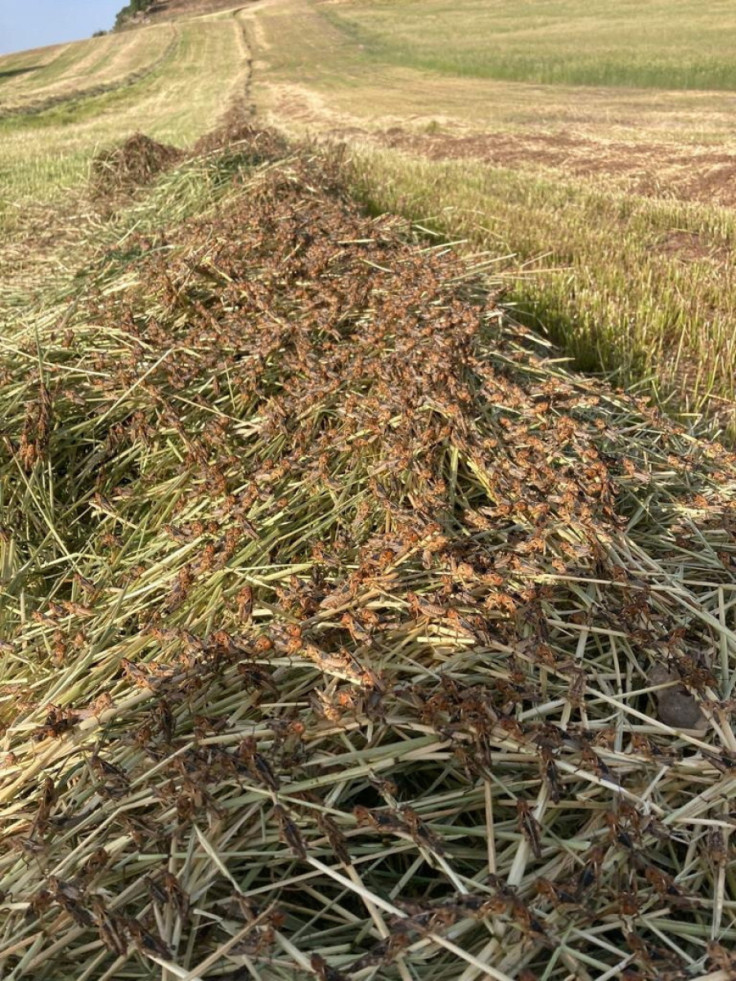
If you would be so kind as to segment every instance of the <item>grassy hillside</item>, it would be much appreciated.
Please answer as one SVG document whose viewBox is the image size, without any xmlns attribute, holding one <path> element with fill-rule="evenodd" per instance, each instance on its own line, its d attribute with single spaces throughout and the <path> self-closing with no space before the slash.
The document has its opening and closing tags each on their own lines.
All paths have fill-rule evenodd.
<svg viewBox="0 0 736 981">
<path fill-rule="evenodd" d="M 728 0 L 702 5 L 693 0 L 622 0 L 614 5 L 601 0 L 529 0 L 514 5 L 502 0 L 461 0 L 449 6 L 445 0 L 349 0 L 338 4 L 322 3 L 325 13 L 339 30 L 361 44 L 366 53 L 381 62 L 456 75 L 547 84 L 641 87 L 664 89 L 736 90 L 736 71 L 729 53 L 736 33 L 736 13 Z"/>
<path fill-rule="evenodd" d="M 246 981 L 606 981 L 728 981 L 736 968 L 736 883 L 731 862 L 736 741 L 732 722 L 736 651 L 736 456 L 599 377 L 580 375 L 548 338 L 509 316 L 509 299 L 542 318 L 580 359 L 690 404 L 731 411 L 730 255 L 734 232 L 728 198 L 730 92 L 572 88 L 426 68 L 421 59 L 447 53 L 452 22 L 476 28 L 452 44 L 478 54 L 494 23 L 511 34 L 560 6 L 531 0 L 512 18 L 507 5 L 268 1 L 233 11 L 152 24 L 114 37 L 10 57 L 0 64 L 0 93 L 8 85 L 0 159 L 9 187 L 0 250 L 0 806 L 0 977 L 9 981 Z M 649 24 L 700 22 L 691 4 L 645 4 Z M 602 44 L 617 36 L 594 3 L 567 25 L 577 39 L 585 22 Z M 283 131 L 348 140 L 341 151 L 286 139 Z M 627 39 L 611 52 L 612 64 L 637 60 Z M 529 56 L 552 42 L 544 31 L 528 41 Z"/>
<path fill-rule="evenodd" d="M 174 31 L 170 30 L 148 31 L 141 36 L 128 35 L 122 38 L 110 35 L 70 44 L 48 47 L 3 58 L 0 79 L 0 112 L 4 118 L 12 114 L 36 113 L 67 100 L 78 100 L 85 95 L 98 93 L 102 89 L 111 89 L 137 80 L 149 72 L 164 59 L 174 39 Z"/>
<path fill-rule="evenodd" d="M 138 12 L 139 16 L 130 20 L 127 15 L 129 4 L 119 12 L 123 14 L 121 27 L 125 29 L 136 29 L 141 23 L 145 24 L 156 23 L 162 21 L 209 14 L 224 10 L 234 10 L 245 5 L 237 0 L 151 0 L 142 5 L 145 9 Z"/>
<path fill-rule="evenodd" d="M 0 168 L 4 176 L 0 197 L 0 222 L 13 223 L 27 206 L 59 197 L 60 193 L 85 181 L 92 156 L 103 146 L 140 129 L 157 140 L 184 146 L 212 128 L 234 98 L 243 97 L 248 76 L 247 52 L 239 22 L 226 13 L 214 18 L 145 27 L 133 32 L 106 36 L 79 43 L 0 59 L 0 73 L 17 71 L 27 61 L 41 64 L 22 74 L 9 74 L 0 86 Z"/>
<path fill-rule="evenodd" d="M 708 413 L 732 434 L 734 426 L 733 292 L 730 287 L 736 152 L 729 121 L 734 96 L 728 91 L 692 91 L 701 77 L 691 65 L 712 71 L 708 86 L 727 76 L 734 25 L 726 7 L 717 20 L 695 3 L 607 4 L 493 3 L 316 3 L 288 0 L 265 7 L 250 19 L 254 49 L 263 66 L 256 91 L 264 114 L 293 133 L 323 132 L 365 150 L 359 170 L 366 175 L 365 192 L 376 208 L 395 207 L 452 238 L 468 237 L 471 248 L 511 257 L 497 268 L 507 276 L 520 309 L 574 354 L 580 366 L 612 372 L 622 384 L 641 384 L 674 408 Z M 591 64 L 610 75 L 617 88 L 569 83 L 585 80 Z M 663 88 L 626 88 L 624 84 L 655 85 L 653 71 Z M 707 40 L 708 64 L 701 57 Z"/>
</svg>

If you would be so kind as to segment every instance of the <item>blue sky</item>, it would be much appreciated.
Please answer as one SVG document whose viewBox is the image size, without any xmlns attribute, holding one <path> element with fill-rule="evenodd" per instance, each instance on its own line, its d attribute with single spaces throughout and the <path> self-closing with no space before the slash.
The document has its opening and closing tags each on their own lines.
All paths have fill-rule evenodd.
<svg viewBox="0 0 736 981">
<path fill-rule="evenodd" d="M 127 0 L 0 0 L 0 54 L 53 44 L 58 42 L 81 39 L 91 36 L 94 31 L 111 28 L 118 11 L 127 4 Z"/>
</svg>

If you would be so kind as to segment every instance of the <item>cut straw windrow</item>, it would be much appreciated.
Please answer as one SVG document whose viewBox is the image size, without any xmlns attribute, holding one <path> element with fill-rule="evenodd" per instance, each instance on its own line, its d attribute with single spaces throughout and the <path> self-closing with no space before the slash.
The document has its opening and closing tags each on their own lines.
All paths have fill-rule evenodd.
<svg viewBox="0 0 736 981">
<path fill-rule="evenodd" d="M 3 298 L 7 322 L 0 345 L 0 716 L 4 762 L 0 782 L 0 975 L 13 980 L 196 979 L 443 981 L 524 978 L 725 978 L 736 927 L 736 881 L 729 867 L 736 746 L 729 716 L 735 662 L 736 458 L 677 426 L 640 400 L 573 372 L 550 344 L 515 324 L 497 304 L 493 285 L 445 246 L 429 249 L 396 217 L 367 217 L 353 202 L 339 157 L 230 120 L 231 127 L 137 193 L 119 189 L 94 220 L 80 276 L 60 270 L 33 302 Z M 665 690 L 698 704 L 707 723 L 692 731 L 658 715 Z"/>
</svg>

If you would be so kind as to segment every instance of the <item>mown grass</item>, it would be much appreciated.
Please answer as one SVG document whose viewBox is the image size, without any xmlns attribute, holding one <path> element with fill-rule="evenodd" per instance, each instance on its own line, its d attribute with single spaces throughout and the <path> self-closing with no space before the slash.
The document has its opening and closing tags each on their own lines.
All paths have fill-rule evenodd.
<svg viewBox="0 0 736 981">
<path fill-rule="evenodd" d="M 0 202 L 0 221 L 5 210 L 7 222 L 30 202 L 48 201 L 83 180 L 91 158 L 101 146 L 144 127 L 148 135 L 160 141 L 185 146 L 207 130 L 224 111 L 230 99 L 243 94 L 246 62 L 240 27 L 232 17 L 182 24 L 174 45 L 161 65 L 135 84 L 119 86 L 101 94 L 66 100 L 42 112 L 0 119 L 0 170 L 4 177 Z"/>
<path fill-rule="evenodd" d="M 733 296 L 728 258 L 734 238 L 729 213 L 701 206 L 649 201 L 582 182 L 563 181 L 549 173 L 491 169 L 479 163 L 430 164 L 405 156 L 378 153 L 362 174 L 372 171 L 376 186 L 363 189 L 375 205 L 403 209 L 419 221 L 433 216 L 449 238 L 467 237 L 475 248 L 515 255 L 505 268 L 520 312 L 540 324 L 587 369 L 614 373 L 622 384 L 645 384 L 658 398 L 687 413 L 709 412 L 732 431 L 734 388 Z M 245 59 L 235 18 L 222 17 L 183 26 L 176 46 L 161 65 L 140 81 L 99 94 L 68 98 L 42 112 L 0 120 L 0 168 L 3 172 L 5 201 L 0 203 L 0 218 L 8 228 L 26 201 L 47 199 L 82 179 L 95 148 L 145 121 L 149 135 L 182 146 L 198 135 L 219 112 L 228 93 L 235 92 Z M 269 78 L 292 79 L 345 107 L 359 106 L 364 118 L 379 102 L 363 94 L 379 90 L 377 50 L 361 48 L 335 28 L 335 17 L 359 18 L 369 9 L 374 30 L 395 22 L 398 34 L 423 10 L 423 31 L 416 44 L 434 45 L 447 27 L 440 7 L 413 4 L 327 7 L 331 20 L 324 20 L 312 6 L 297 3 L 265 13 L 260 21 L 271 38 Z M 381 86 L 381 112 L 398 111 L 403 104 L 422 105 L 422 80 L 429 75 L 391 76 L 391 67 Z M 65 48 L 43 71 L 57 79 L 92 56 L 95 47 Z M 126 58 L 132 58 L 136 45 L 149 53 L 156 28 L 124 35 Z M 459 26 L 472 15 L 477 25 L 473 38 L 483 37 L 486 13 L 467 2 L 454 15 Z M 684 3 L 669 11 L 682 27 L 691 8 Z M 604 15 L 597 23 L 601 44 L 611 26 Z M 662 4 L 647 8 L 649 19 L 664 16 Z M 533 22 L 534 3 L 520 15 L 527 26 Z M 439 116 L 446 107 L 433 101 L 440 90 L 434 85 L 431 98 Z M 566 11 L 574 21 L 575 4 Z"/>
<path fill-rule="evenodd" d="M 240 17 L 251 26 L 251 42 L 259 61 L 255 95 L 265 114 L 272 110 L 282 126 L 293 126 L 298 122 L 290 108 L 280 109 L 280 97 L 289 92 L 311 92 L 333 118 L 310 117 L 312 127 L 326 127 L 344 121 L 371 130 L 395 125 L 412 126 L 437 120 L 467 128 L 525 134 L 531 128 L 548 133 L 581 133 L 604 142 L 617 140 L 661 144 L 728 144 L 732 138 L 732 101 L 728 91 L 634 89 L 542 84 L 432 72 L 380 59 L 327 16 L 332 7 L 303 0 L 285 0 L 278 5 L 244 9 Z M 424 30 L 436 30 L 429 18 Z M 479 4 L 478 17 L 483 18 L 483 5 Z"/>
<path fill-rule="evenodd" d="M 705 411 L 734 437 L 734 288 L 730 259 L 735 238 L 731 210 L 676 199 L 677 182 L 696 177 L 702 162 L 694 158 L 688 175 L 659 164 L 655 146 L 724 141 L 727 95 L 673 91 L 684 80 L 675 73 L 666 76 L 667 91 L 571 87 L 523 82 L 436 76 L 426 52 L 463 58 L 476 47 L 495 66 L 497 45 L 543 63 L 547 52 L 556 52 L 572 65 L 609 47 L 621 67 L 620 83 L 636 81 L 629 68 L 650 62 L 651 35 L 660 24 L 662 51 L 699 53 L 699 45 L 715 25 L 690 2 L 590 8 L 577 3 L 508 5 L 466 2 L 450 9 L 435 2 L 316 4 L 295 0 L 286 6 L 256 15 L 266 42 L 253 41 L 266 64 L 260 76 L 262 103 L 270 118 L 291 132 L 315 134 L 348 125 L 363 194 L 378 211 L 385 206 L 432 225 L 450 239 L 467 238 L 469 248 L 509 256 L 503 266 L 518 313 L 546 329 L 583 368 L 613 374 L 621 384 L 641 386 L 674 411 L 696 416 Z M 509 139 L 538 134 L 552 142 L 560 136 L 558 165 L 536 158 L 533 140 L 517 165 L 504 167 L 473 160 L 434 162 L 421 159 L 421 140 L 415 139 L 414 154 L 374 148 L 395 125 L 405 134 L 441 133 L 451 154 L 453 134 L 487 133 L 492 154 L 494 132 Z M 632 167 L 615 170 L 636 138 L 651 198 L 630 193 Z M 583 135 L 590 155 L 590 175 L 577 159 L 578 178 L 565 175 L 565 138 Z M 718 22 L 727 39 L 731 13 Z M 712 50 L 726 57 L 726 41 Z M 630 26 L 619 31 L 625 14 Z"/>
<path fill-rule="evenodd" d="M 456 75 L 551 84 L 620 86 L 683 89 L 736 89 L 736 69 L 731 55 L 736 34 L 736 11 L 728 1 L 705 5 L 693 0 L 654 0 L 646 3 L 630 0 L 611 4 L 581 0 L 532 0 L 522 3 L 462 1 L 449 5 L 443 0 L 377 0 L 369 3 L 350 1 L 335 6 L 323 5 L 324 16 L 363 46 L 366 53 L 384 62 Z"/>
<path fill-rule="evenodd" d="M 8 86 L 17 85 L 17 79 L 21 76 L 37 71 L 56 57 L 64 45 L 56 45 L 43 48 L 29 50 L 0 56 L 0 92 L 4 93 Z"/>
<path fill-rule="evenodd" d="M 0 118 L 0 131 L 6 135 L 62 126 L 74 126 L 103 115 L 109 115 L 118 110 L 122 112 L 132 104 L 138 103 L 165 86 L 168 76 L 174 73 L 177 59 L 187 58 L 188 39 L 172 35 L 154 63 L 132 74 L 108 83 L 102 82 L 86 91 L 73 89 L 66 95 L 52 95 Z"/>
<path fill-rule="evenodd" d="M 140 36 L 124 35 L 120 37 L 109 35 L 71 44 L 62 48 L 53 56 L 44 49 L 27 53 L 27 70 L 10 76 L 0 88 L 0 115 L 36 110 L 64 98 L 79 98 L 102 88 L 124 83 L 150 71 L 165 58 L 176 36 L 172 25 L 161 25 L 140 32 Z M 4 70 L 15 71 L 18 64 L 15 55 L 0 59 L 0 76 Z"/>
<path fill-rule="evenodd" d="M 364 198 L 375 211 L 398 210 L 449 238 L 466 238 L 466 247 L 506 258 L 494 261 L 492 268 L 505 276 L 518 314 L 543 329 L 572 355 L 580 369 L 607 372 L 621 385 L 645 387 L 674 411 L 711 415 L 727 428 L 732 439 L 736 431 L 736 382 L 733 367 L 736 362 L 736 283 L 730 257 L 736 241 L 736 220 L 731 210 L 655 200 L 618 192 L 606 193 L 573 183 L 467 161 L 434 162 L 393 152 L 365 150 L 355 156 L 355 175 Z"/>
</svg>

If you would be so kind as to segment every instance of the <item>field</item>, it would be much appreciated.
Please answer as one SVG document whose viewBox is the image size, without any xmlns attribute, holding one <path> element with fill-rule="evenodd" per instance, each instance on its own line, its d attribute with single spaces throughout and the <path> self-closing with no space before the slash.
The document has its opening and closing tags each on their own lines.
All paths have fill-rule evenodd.
<svg viewBox="0 0 736 981">
<path fill-rule="evenodd" d="M 736 639 L 736 456 L 725 441 L 733 437 L 732 222 L 729 31 L 735 18 L 724 4 L 716 32 L 699 6 L 674 0 L 616 7 L 567 2 L 473 3 L 271 0 L 190 18 L 179 0 L 142 27 L 111 36 L 0 59 L 0 158 L 5 180 L 0 311 L 0 978 L 48 981 L 302 981 L 729 981 L 736 970 L 736 878 L 733 867 Z M 725 447 L 703 433 L 722 427 Z"/>
<path fill-rule="evenodd" d="M 729 42 L 736 30 L 736 14 L 727 0 L 721 0 L 705 8 L 689 0 L 657 0 L 644 4 L 627 0 L 612 6 L 597 0 L 591 4 L 585 0 L 536 0 L 512 6 L 500 0 L 484 4 L 463 0 L 450 6 L 443 0 L 406 0 L 331 4 L 329 0 L 321 5 L 337 28 L 359 42 L 368 55 L 383 63 L 468 77 L 550 84 L 670 89 L 736 90 L 736 72 L 729 54 Z"/>
<path fill-rule="evenodd" d="M 120 136 L 144 126 L 147 134 L 160 141 L 186 145 L 211 128 L 236 94 L 243 94 L 247 79 L 247 59 L 240 24 L 226 14 L 198 21 L 156 25 L 120 35 L 110 35 L 71 45 L 0 59 L 0 172 L 4 177 L 0 194 L 0 223 L 12 226 L 28 208 L 57 199 L 85 178 L 93 153 Z M 28 71 L 27 61 L 44 63 L 36 70 Z M 117 52 L 114 58 L 107 56 L 110 50 Z M 200 79 L 193 87 L 192 78 Z"/>
<path fill-rule="evenodd" d="M 721 4 L 717 18 L 695 3 L 597 4 L 595 15 L 583 3 L 527 3 L 512 9 L 505 3 L 314 3 L 295 1 L 265 7 L 252 21 L 255 54 L 264 63 L 257 92 L 264 114 L 295 133 L 322 132 L 364 149 L 358 168 L 370 175 L 365 192 L 376 208 L 397 208 L 452 239 L 466 238 L 471 249 L 510 257 L 499 265 L 529 323 L 540 324 L 575 357 L 581 367 L 606 371 L 621 383 L 640 385 L 673 409 L 708 414 L 729 432 L 733 430 L 735 389 L 731 263 L 736 153 L 730 123 L 735 98 L 729 88 L 729 45 L 736 29 L 733 11 Z"/>
</svg>

